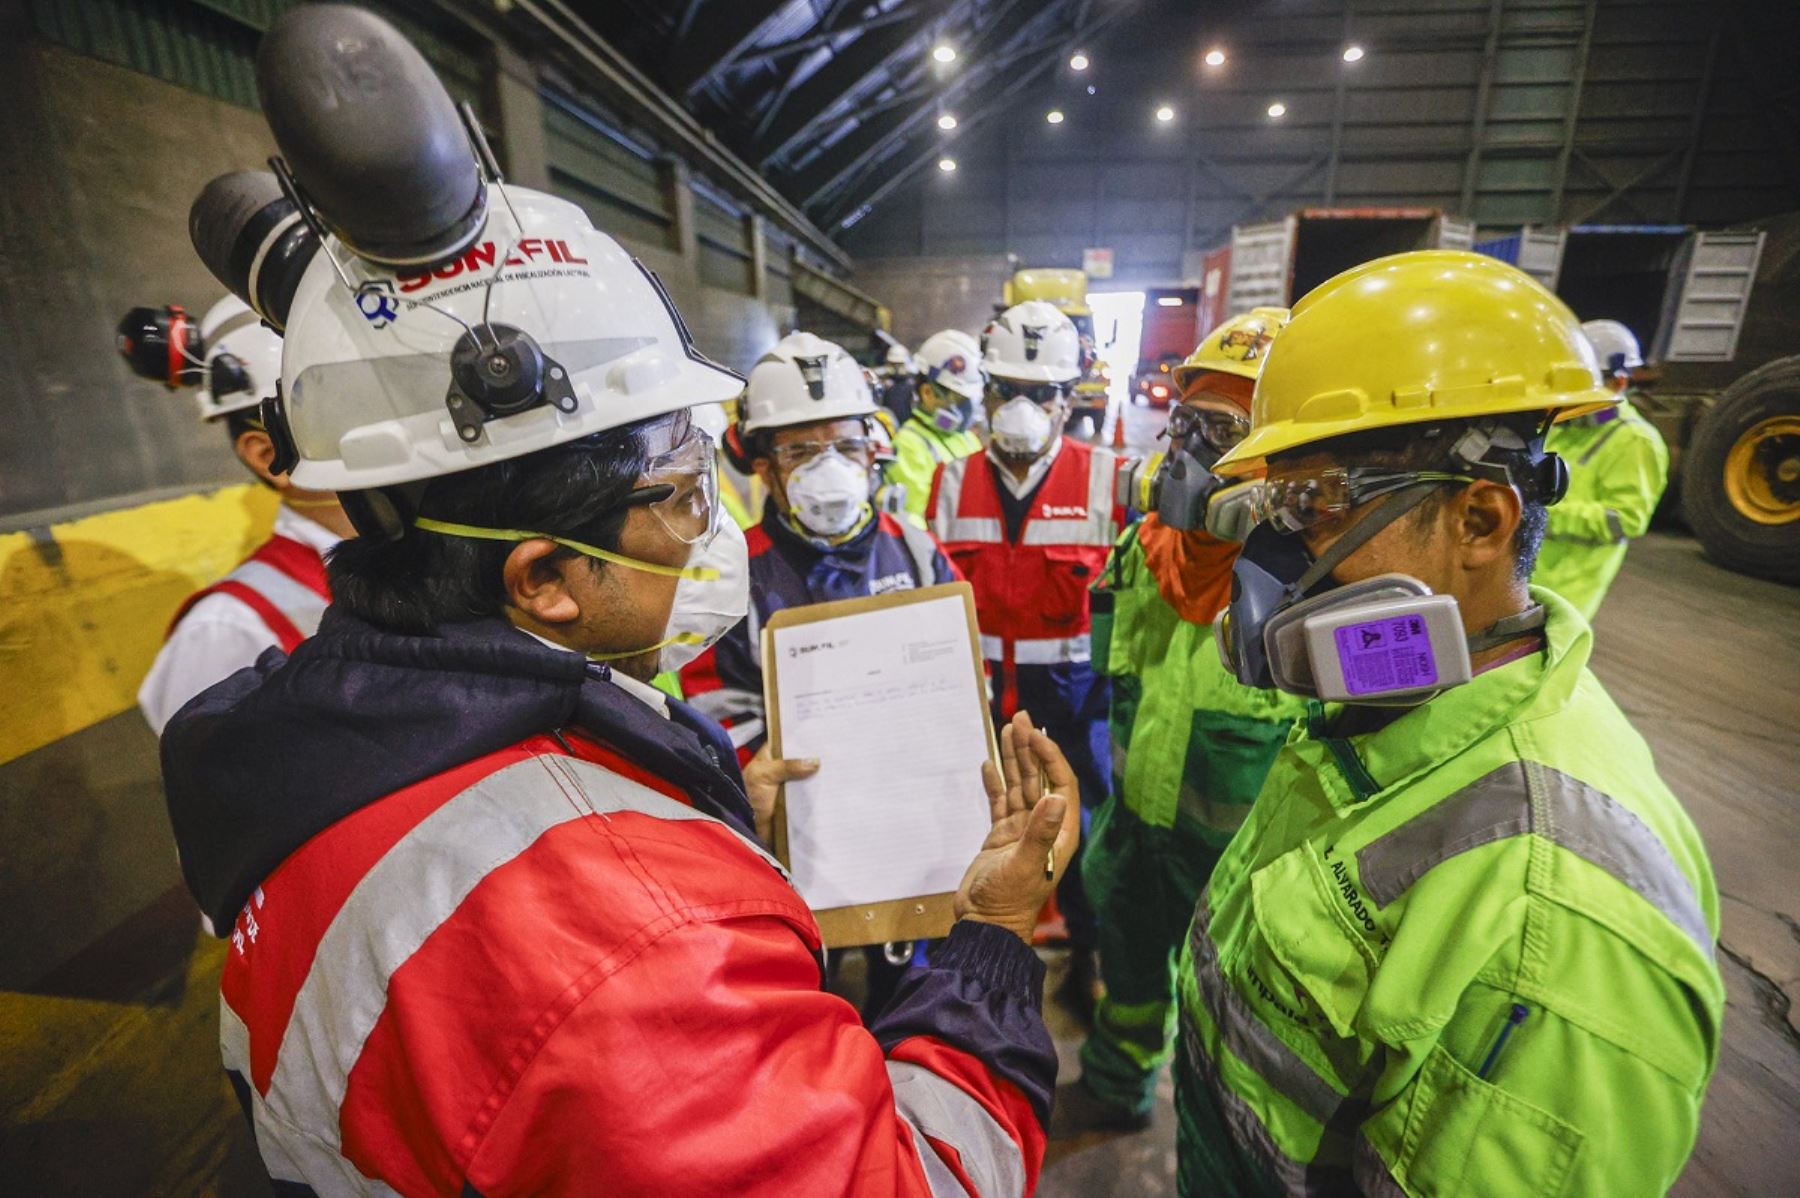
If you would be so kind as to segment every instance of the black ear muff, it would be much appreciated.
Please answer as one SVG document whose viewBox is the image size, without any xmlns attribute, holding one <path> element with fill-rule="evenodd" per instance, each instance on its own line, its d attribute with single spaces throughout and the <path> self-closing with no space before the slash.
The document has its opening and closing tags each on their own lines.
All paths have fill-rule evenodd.
<svg viewBox="0 0 1800 1198">
<path fill-rule="evenodd" d="M 748 475 L 753 472 L 753 457 L 747 448 L 742 426 L 734 423 L 726 428 L 721 447 L 729 464 L 741 474 Z"/>
<path fill-rule="evenodd" d="M 169 390 L 201 382 L 203 349 L 198 326 L 180 305 L 168 305 L 160 308 L 140 307 L 131 309 L 117 326 L 116 349 L 135 375 L 163 384 Z"/>
</svg>

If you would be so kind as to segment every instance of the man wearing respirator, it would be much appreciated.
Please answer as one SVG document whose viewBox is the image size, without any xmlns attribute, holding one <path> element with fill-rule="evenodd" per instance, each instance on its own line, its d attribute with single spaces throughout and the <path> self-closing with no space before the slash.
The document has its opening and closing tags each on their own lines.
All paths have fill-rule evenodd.
<svg viewBox="0 0 1800 1198">
<path fill-rule="evenodd" d="M 1664 1193 L 1695 1143 L 1701 1097 L 1716 1060 L 1724 993 L 1714 957 L 1719 898 L 1698 833 L 1657 774 L 1647 747 L 1587 668 L 1592 631 L 1567 600 L 1528 583 L 1550 505 L 1563 495 L 1568 472 L 1543 441 L 1550 424 L 1611 402 L 1589 345 L 1568 308 L 1530 277 L 1485 255 L 1426 250 L 1372 261 L 1331 279 L 1298 301 L 1256 384 L 1249 435 L 1214 465 L 1232 478 L 1262 469 L 1228 607 L 1215 622 L 1222 658 L 1243 683 L 1306 698 L 1307 719 L 1286 745 L 1199 901 L 1180 965 L 1179 1182 L 1185 1196 L 1338 1190 L 1384 1195 Z"/>
</svg>

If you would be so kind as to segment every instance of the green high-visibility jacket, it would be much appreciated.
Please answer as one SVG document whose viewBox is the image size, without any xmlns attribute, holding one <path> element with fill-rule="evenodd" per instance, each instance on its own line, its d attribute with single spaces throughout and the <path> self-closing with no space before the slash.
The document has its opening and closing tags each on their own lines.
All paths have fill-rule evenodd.
<svg viewBox="0 0 1800 1198">
<path fill-rule="evenodd" d="M 1186 621 L 1161 597 L 1133 524 L 1120 536 L 1097 589 L 1110 592 L 1110 619 L 1096 617 L 1095 664 L 1115 680 L 1110 717 L 1116 792 L 1125 806 L 1151 827 L 1172 828 L 1178 815 L 1209 843 L 1222 848 L 1241 823 L 1292 723 L 1304 713 L 1304 703 L 1289 695 L 1244 686 L 1225 670 L 1216 648 L 1211 625 Z"/>
<path fill-rule="evenodd" d="M 922 410 L 915 410 L 910 418 L 900 426 L 894 437 L 896 460 L 887 466 L 887 481 L 905 486 L 905 517 L 922 530 L 926 527 L 925 516 L 934 475 L 939 465 L 969 456 L 981 448 L 981 441 L 972 431 L 946 433 L 936 428 Z"/>
<path fill-rule="evenodd" d="M 1586 666 L 1592 632 L 1565 599 L 1532 587 L 1548 611 L 1546 650 L 1493 669 L 1372 731 L 1333 742 L 1341 711 L 1321 708 L 1295 731 L 1203 895 L 1180 963 L 1181 1051 L 1177 1088 L 1181 1185 L 1184 1195 L 1336 1192 L 1354 1186 L 1371 1195 L 1659 1195 L 1676 1179 L 1694 1144 L 1702 1095 L 1716 1063 L 1725 991 L 1714 958 L 1719 900 L 1696 828 L 1656 773 L 1647 747 Z"/>
<path fill-rule="evenodd" d="M 1623 563 L 1628 540 L 1644 535 L 1668 480 L 1669 456 L 1660 433 L 1626 401 L 1620 400 L 1616 417 L 1599 424 L 1591 417 L 1554 424 L 1546 439 L 1546 448 L 1561 454 L 1570 469 L 1570 488 L 1562 500 L 1549 508 L 1549 524 L 1531 582 L 1558 592 L 1591 621 Z"/>
</svg>

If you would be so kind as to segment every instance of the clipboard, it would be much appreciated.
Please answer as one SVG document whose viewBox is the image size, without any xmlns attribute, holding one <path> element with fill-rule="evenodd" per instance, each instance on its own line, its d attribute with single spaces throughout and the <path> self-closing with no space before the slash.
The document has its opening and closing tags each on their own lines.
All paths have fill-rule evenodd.
<svg viewBox="0 0 1800 1198">
<path fill-rule="evenodd" d="M 955 597 L 961 599 L 967 623 L 969 656 L 977 678 L 986 677 L 971 584 L 959 582 L 785 609 L 773 614 L 761 631 L 765 708 L 771 753 L 780 758 L 783 754 L 775 632 L 795 626 Z M 953 891 L 813 911 L 826 948 L 839 948 L 899 941 L 933 939 L 947 935 L 955 920 Z M 774 853 L 785 868 L 793 869 L 789 848 L 786 785 L 778 792 L 774 814 Z M 969 714 L 981 720 L 989 759 L 997 770 L 1001 769 L 998 747 L 985 692 L 976 690 L 978 712 Z"/>
</svg>

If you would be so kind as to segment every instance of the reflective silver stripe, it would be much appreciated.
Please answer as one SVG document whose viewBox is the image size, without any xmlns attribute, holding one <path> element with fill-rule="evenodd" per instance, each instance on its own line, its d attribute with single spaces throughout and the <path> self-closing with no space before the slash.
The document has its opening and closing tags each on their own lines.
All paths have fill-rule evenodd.
<svg viewBox="0 0 1800 1198">
<path fill-rule="evenodd" d="M 687 697 L 686 702 L 696 710 L 716 721 L 742 720 L 748 717 L 760 719 L 763 715 L 763 700 L 761 694 L 738 688 L 722 687 Z"/>
<path fill-rule="evenodd" d="M 1221 973 L 1216 948 L 1198 917 L 1189 932 L 1197 986 L 1207 1011 L 1225 1046 L 1269 1085 L 1322 1125 L 1330 1126 L 1350 1113 L 1358 1123 L 1363 1112 L 1359 1109 L 1348 1113 L 1343 1109 L 1354 1100 L 1340 1093 L 1253 1013 L 1238 992 Z"/>
<path fill-rule="evenodd" d="M 1608 508 L 1605 512 L 1605 519 L 1608 529 L 1611 534 L 1613 544 L 1623 543 L 1628 539 L 1622 524 L 1621 515 L 1615 510 Z"/>
<path fill-rule="evenodd" d="M 1349 1172 L 1336 1166 L 1312 1164 L 1294 1159 L 1281 1150 L 1260 1118 L 1242 1097 L 1225 1085 L 1198 1039 L 1198 1033 L 1191 1019 L 1182 1019 L 1181 1051 L 1186 1068 L 1204 1084 L 1236 1146 L 1254 1159 L 1264 1174 L 1292 1198 L 1349 1198 L 1357 1193 Z"/>
<path fill-rule="evenodd" d="M 961 1088 L 921 1066 L 905 1061 L 888 1061 L 887 1069 L 894 1093 L 896 1110 L 913 1129 L 922 1154 L 931 1151 L 922 1138 L 927 1135 L 956 1149 L 964 1171 L 983 1198 L 1025 1194 L 1025 1175 L 1020 1146 L 978 1101 Z M 961 1195 L 964 1191 L 959 1183 L 949 1194 Z M 934 1179 L 932 1193 L 940 1193 Z"/>
<path fill-rule="evenodd" d="M 558 825 L 591 815 L 633 811 L 668 820 L 719 821 L 594 764 L 570 758 L 542 756 L 508 766 L 464 790 L 414 827 L 359 881 L 321 939 L 283 1035 L 267 1097 L 272 1115 L 332 1149 L 339 1148 L 340 1111 L 349 1075 L 386 1004 L 388 980 L 455 911 L 476 885 Z M 739 840 L 779 871 L 780 867 L 765 851 L 740 835 Z"/>
<path fill-rule="evenodd" d="M 1638 894 L 1692 939 L 1710 961 L 1714 953 L 1712 937 L 1693 887 L 1659 837 L 1633 812 L 1600 791 L 1554 768 L 1534 762 L 1510 761 L 1357 851 L 1358 875 L 1365 893 L 1383 907 L 1394 901 L 1435 866 L 1459 854 L 1502 839 L 1534 833 L 1595 865 Z"/>
<path fill-rule="evenodd" d="M 1060 518 L 1032 518 L 1026 525 L 1020 543 L 1025 545 L 1044 546 L 1081 546 L 1093 544 L 1092 521 L 1088 519 Z"/>
<path fill-rule="evenodd" d="M 911 558 L 919 586 L 932 586 L 936 581 L 935 565 L 938 546 L 927 533 L 902 518 L 899 523 L 903 543 Z"/>
<path fill-rule="evenodd" d="M 1089 488 L 1089 510 L 1092 542 L 1111 546 L 1116 537 L 1112 516 L 1114 504 L 1117 456 L 1102 447 L 1092 450 L 1090 461 Z"/>
<path fill-rule="evenodd" d="M 766 727 L 765 721 L 760 718 L 739 721 L 725 730 L 734 748 L 740 749 L 764 734 Z"/>
<path fill-rule="evenodd" d="M 1034 638 L 1016 639 L 1012 641 L 1015 665 L 1050 665 L 1091 661 L 1091 635 L 1084 633 L 1076 636 L 1063 638 Z M 982 635 L 980 641 L 982 654 L 986 660 L 997 662 L 1004 661 L 1004 638 Z"/>
<path fill-rule="evenodd" d="M 954 517 L 939 522 L 941 529 L 938 534 L 940 540 L 947 542 L 1000 543 L 1004 540 L 1000 518 L 972 518 Z"/>
<path fill-rule="evenodd" d="M 296 629 L 305 637 L 314 636 L 328 602 L 311 589 L 267 563 L 253 560 L 240 564 L 227 577 L 243 584 L 264 597 L 295 625 Z"/>
<path fill-rule="evenodd" d="M 1626 425 L 1625 419 L 1617 419 L 1609 424 L 1595 441 L 1581 456 L 1578 460 L 1578 465 L 1585 466 L 1595 457 L 1610 438 Z"/>
<path fill-rule="evenodd" d="M 1352 1176 L 1358 1188 L 1366 1198 L 1407 1198 L 1405 1191 L 1394 1179 L 1378 1151 L 1366 1137 L 1360 1134 L 1356 1137 L 1352 1160 Z"/>
</svg>

